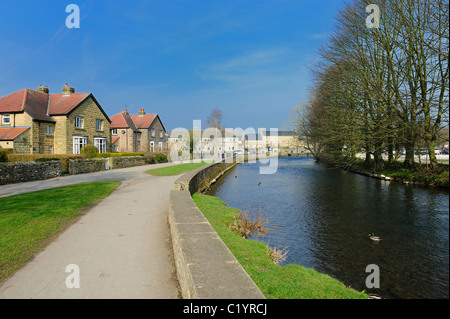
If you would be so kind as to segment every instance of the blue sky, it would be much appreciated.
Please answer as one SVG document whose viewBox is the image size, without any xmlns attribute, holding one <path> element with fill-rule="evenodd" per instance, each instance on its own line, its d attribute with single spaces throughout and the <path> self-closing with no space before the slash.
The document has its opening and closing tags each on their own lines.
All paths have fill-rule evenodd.
<svg viewBox="0 0 450 319">
<path fill-rule="evenodd" d="M 177 127 L 191 128 L 193 120 L 202 120 L 205 128 L 207 116 L 215 107 L 223 111 L 223 126 L 231 128 L 287 128 L 290 109 L 305 98 L 312 78 L 308 68 L 316 58 L 317 49 L 332 29 L 338 8 L 342 8 L 344 0 L 197 0 L 122 1 L 78 0 L 4 1 L 0 14 L 0 97 L 24 88 L 36 89 L 41 84 L 47 85 L 52 93 L 60 93 L 65 82 L 76 88 L 76 92 L 92 92 L 110 117 L 125 108 L 134 114 L 144 107 L 148 113 L 158 113 L 168 131 Z M 72 3 L 80 6 L 80 29 L 69 29 L 65 26 L 66 6 Z"/>
</svg>

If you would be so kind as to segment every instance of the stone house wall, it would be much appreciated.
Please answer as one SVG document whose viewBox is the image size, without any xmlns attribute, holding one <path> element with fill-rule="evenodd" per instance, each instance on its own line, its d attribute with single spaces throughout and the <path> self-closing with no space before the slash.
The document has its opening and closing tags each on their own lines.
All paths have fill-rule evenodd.
<svg viewBox="0 0 450 319">
<path fill-rule="evenodd" d="M 67 133 L 63 145 L 65 142 L 65 149 L 64 153 L 70 154 L 73 153 L 73 136 L 83 136 L 87 137 L 87 144 L 94 145 L 94 138 L 98 137 L 101 138 L 106 138 L 106 151 L 110 152 L 111 140 L 110 123 L 91 97 L 89 97 L 71 113 L 66 118 L 65 128 Z M 83 117 L 83 128 L 75 128 L 75 117 Z M 96 127 L 96 120 L 99 119 L 103 121 L 102 130 L 97 132 Z"/>
</svg>

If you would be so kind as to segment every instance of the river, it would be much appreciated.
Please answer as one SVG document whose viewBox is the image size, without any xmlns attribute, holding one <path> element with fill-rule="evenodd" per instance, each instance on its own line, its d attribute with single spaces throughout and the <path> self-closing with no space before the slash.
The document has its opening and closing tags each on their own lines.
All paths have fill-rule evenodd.
<svg viewBox="0 0 450 319">
<path fill-rule="evenodd" d="M 449 192 L 445 189 L 426 188 L 376 179 L 336 169 L 315 161 L 310 157 L 279 157 L 277 173 L 270 175 L 259 175 L 259 162 L 252 164 L 239 164 L 220 179 L 209 192 L 226 202 L 228 206 L 245 210 L 250 209 L 254 214 L 260 208 L 264 215 L 271 218 L 270 223 L 277 226 L 275 231 L 263 238 L 257 238 L 270 246 L 288 249 L 288 257 L 284 264 L 295 263 L 329 275 L 360 291 L 364 290 L 389 299 L 428 298 L 449 298 Z M 366 267 L 372 263 L 379 267 L 379 288 L 366 289 L 366 278 L 373 273 L 366 272 Z M 383 239 L 379 242 L 374 242 L 369 239 L 368 233 L 374 233 Z"/>
</svg>

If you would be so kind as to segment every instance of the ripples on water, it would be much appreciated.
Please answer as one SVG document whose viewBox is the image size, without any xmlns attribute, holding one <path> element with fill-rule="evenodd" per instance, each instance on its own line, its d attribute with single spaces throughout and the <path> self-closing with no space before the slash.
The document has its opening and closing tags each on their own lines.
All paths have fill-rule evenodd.
<svg viewBox="0 0 450 319">
<path fill-rule="evenodd" d="M 440 190 L 384 181 L 350 173 L 315 162 L 312 158 L 290 158 L 280 158 L 277 174 L 259 175 L 259 164 L 241 164 L 227 174 L 216 184 L 210 193 L 225 201 L 228 206 L 246 210 L 250 207 L 254 213 L 261 206 L 266 216 L 272 216 L 271 223 L 278 226 L 276 232 L 260 240 L 272 246 L 289 249 L 287 263 L 295 263 L 327 274 L 360 291 L 366 289 L 365 280 L 368 275 L 365 271 L 367 264 L 377 264 L 380 269 L 380 289 L 367 289 L 386 298 L 449 298 L 449 190 Z M 383 237 L 380 243 L 371 242 L 368 237 L 369 232 Z"/>
</svg>

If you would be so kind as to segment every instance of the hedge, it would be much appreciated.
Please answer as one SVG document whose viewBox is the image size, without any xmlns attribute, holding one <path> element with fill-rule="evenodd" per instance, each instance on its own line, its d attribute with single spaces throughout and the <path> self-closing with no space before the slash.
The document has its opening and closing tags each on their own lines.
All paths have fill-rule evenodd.
<svg viewBox="0 0 450 319">
<path fill-rule="evenodd" d="M 71 159 L 80 159 L 87 158 L 83 155 L 69 154 L 52 154 L 54 155 L 48 154 L 8 154 L 8 158 L 9 162 L 24 162 L 35 161 L 39 159 L 44 158 L 48 159 L 51 158 L 60 160 L 62 165 L 62 172 L 67 171 L 68 167 L 68 160 Z"/>
</svg>

